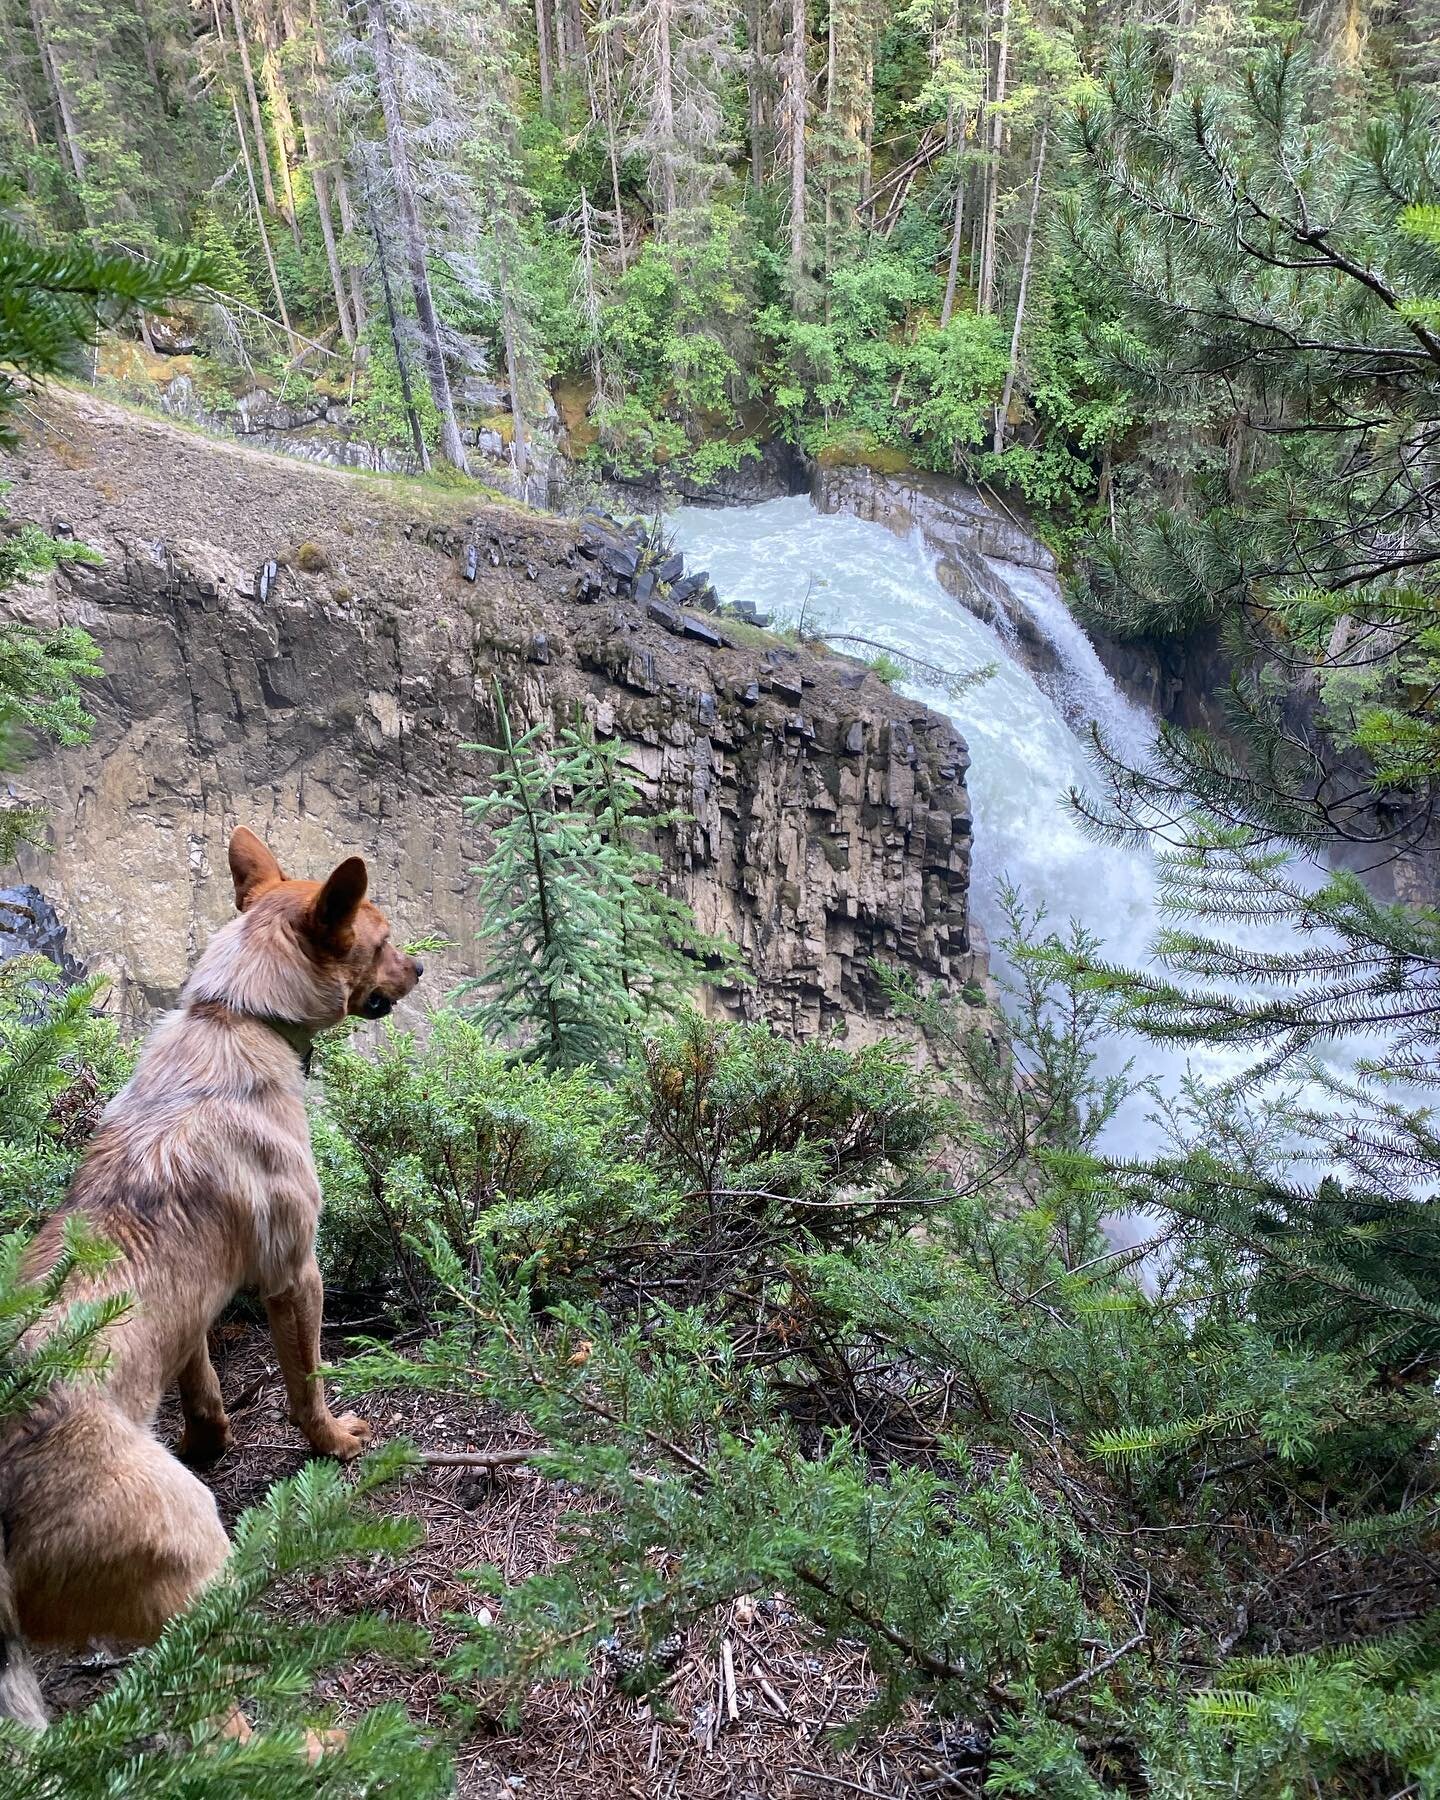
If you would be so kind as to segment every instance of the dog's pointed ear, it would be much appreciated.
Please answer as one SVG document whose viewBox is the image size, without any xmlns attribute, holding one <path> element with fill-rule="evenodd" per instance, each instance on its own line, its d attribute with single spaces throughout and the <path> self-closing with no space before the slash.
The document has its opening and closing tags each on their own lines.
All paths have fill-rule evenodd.
<svg viewBox="0 0 1440 1800">
<path fill-rule="evenodd" d="M 344 938 L 349 931 L 368 889 L 368 871 L 364 859 L 352 855 L 340 863 L 324 882 L 312 908 L 311 919 L 313 934 L 322 941 L 333 943 Z"/>
<path fill-rule="evenodd" d="M 279 863 L 267 846 L 250 829 L 241 826 L 233 833 L 229 846 L 228 859 L 234 885 L 237 910 L 244 912 L 262 892 L 285 879 Z"/>
</svg>

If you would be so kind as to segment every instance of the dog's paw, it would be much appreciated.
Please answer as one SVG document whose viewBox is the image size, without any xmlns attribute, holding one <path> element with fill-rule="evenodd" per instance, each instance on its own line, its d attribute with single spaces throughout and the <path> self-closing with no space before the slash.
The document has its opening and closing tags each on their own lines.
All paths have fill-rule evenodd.
<svg viewBox="0 0 1440 1800">
<path fill-rule="evenodd" d="M 231 1439 L 228 1419 L 187 1421 L 175 1453 L 181 1461 L 192 1467 L 207 1468 L 219 1461 L 229 1447 Z"/>
<path fill-rule="evenodd" d="M 360 1455 L 367 1446 L 371 1437 L 371 1427 L 367 1421 L 355 1413 L 346 1413 L 338 1417 L 331 1416 L 323 1429 L 312 1436 L 311 1443 L 317 1451 L 341 1461 L 348 1461 Z"/>
</svg>

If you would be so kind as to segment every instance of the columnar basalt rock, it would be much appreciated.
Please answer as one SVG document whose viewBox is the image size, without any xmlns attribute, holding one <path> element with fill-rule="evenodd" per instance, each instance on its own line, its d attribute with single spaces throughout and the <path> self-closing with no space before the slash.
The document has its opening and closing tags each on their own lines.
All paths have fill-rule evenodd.
<svg viewBox="0 0 1440 1800">
<path fill-rule="evenodd" d="M 131 1015 L 172 1000 L 202 940 L 225 915 L 224 844 L 234 821 L 253 824 L 297 870 L 322 866 L 341 848 L 361 851 L 400 933 L 445 932 L 453 975 L 474 964 L 473 867 L 486 848 L 464 815 L 463 796 L 483 788 L 488 762 L 471 746 L 494 739 L 497 679 L 517 720 L 564 722 L 578 712 L 625 741 L 653 808 L 687 814 L 656 846 L 703 928 L 737 943 L 756 979 L 715 1002 L 803 1035 L 843 1024 L 861 1038 L 882 1029 L 883 997 L 872 962 L 896 962 L 923 980 L 971 981 L 985 969 L 967 906 L 971 837 L 966 747 L 946 721 L 901 697 L 849 659 L 726 639 L 725 620 L 674 607 L 681 629 L 655 618 L 626 581 L 597 596 L 574 522 L 376 484 L 216 442 L 89 400 L 50 402 L 53 425 L 13 459 L 12 515 L 46 524 L 61 515 L 105 557 L 6 600 L 12 616 L 83 623 L 99 639 L 107 671 L 91 702 L 97 723 L 90 745 L 44 756 L 26 772 L 26 787 L 53 809 L 52 845 L 23 871 L 55 901 L 78 953 L 117 976 Z"/>
</svg>

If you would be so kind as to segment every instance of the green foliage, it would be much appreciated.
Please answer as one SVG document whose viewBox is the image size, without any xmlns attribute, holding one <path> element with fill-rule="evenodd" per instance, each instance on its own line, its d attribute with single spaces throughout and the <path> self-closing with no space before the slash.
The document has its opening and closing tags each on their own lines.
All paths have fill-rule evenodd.
<svg viewBox="0 0 1440 1800">
<path fill-rule="evenodd" d="M 108 1360 L 103 1333 L 130 1309 L 124 1294 L 66 1305 L 66 1289 L 73 1278 L 83 1282 L 101 1273 L 113 1260 L 113 1253 L 78 1215 L 66 1221 L 61 1253 L 42 1277 L 28 1278 L 21 1269 L 29 1235 L 23 1231 L 7 1232 L 0 1240 L 0 1430 L 29 1413 L 59 1383 L 76 1381 L 102 1373 Z"/>
<path fill-rule="evenodd" d="M 493 1048 L 479 1026 L 451 1012 L 441 1012 L 423 1042 L 393 1030 L 374 1059 L 343 1042 L 323 1045 L 316 1068 L 323 1080 L 323 1103 L 313 1117 L 312 1134 L 326 1200 L 320 1246 L 330 1277 L 350 1287 L 387 1285 L 401 1305 L 424 1307 L 433 1281 L 419 1246 L 438 1227 L 457 1254 L 468 1259 L 484 1244 L 515 1262 L 542 1253 L 556 1263 L 556 1278 L 584 1271 L 584 1258 L 613 1232 L 639 1234 L 651 1213 L 644 1201 L 654 1184 L 627 1162 L 614 1094 L 585 1070 L 548 1075 Z"/>
<path fill-rule="evenodd" d="M 61 984 L 59 972 L 40 957 L 21 957 L 0 963 L 0 1116 L 0 1232 L 33 1225 L 53 1211 L 65 1193 L 79 1154 L 104 1102 L 119 1088 L 128 1073 L 132 1052 L 121 1043 L 114 1023 L 95 1010 L 95 1001 L 107 985 L 101 976 L 68 987 Z"/>
<path fill-rule="evenodd" d="M 1435 1278 L 1394 1215 L 1370 1244 L 1376 1292 L 1347 1315 L 1319 1302 L 1315 1282 L 1328 1220 L 1313 1221 L 1305 1269 L 1287 1280 L 1279 1258 L 1248 1260 L 1203 1209 L 1197 1166 L 1187 1168 L 1193 1219 L 1177 1227 L 1182 1201 L 1152 1193 L 1168 1252 L 1147 1293 L 1129 1273 L 1143 1250 L 1107 1246 L 1104 1215 L 1139 1196 L 1096 1147 L 1130 1080 L 1096 1069 L 1110 996 L 1089 978 L 1097 946 L 1080 932 L 1053 933 L 1011 895 L 1006 942 L 1015 1026 L 1007 1046 L 977 1030 L 974 1010 L 891 990 L 927 1030 L 948 1104 L 889 1051 L 788 1045 L 770 1033 L 686 1019 L 650 1038 L 618 1087 L 491 1062 L 453 1121 L 411 1098 L 462 1087 L 480 1053 L 448 1020 L 443 1058 L 396 1041 L 378 1127 L 346 1096 L 326 1101 L 363 1124 L 387 1164 L 385 1107 L 416 1108 L 411 1148 L 433 1193 L 493 1193 L 508 1150 L 467 1161 L 469 1143 L 495 1144 L 493 1083 L 519 1074 L 515 1196 L 457 1235 L 438 1204 L 419 1214 L 435 1331 L 412 1352 L 371 1343 L 346 1379 L 485 1398 L 523 1413 L 544 1441 L 540 1470 L 588 1493 L 566 1530 L 561 1561 L 513 1587 L 482 1571 L 486 1613 L 469 1621 L 445 1667 L 463 1697 L 516 1717 L 539 1679 L 582 1680 L 619 1639 L 641 1692 L 663 1681 L 661 1642 L 740 1595 L 778 1592 L 826 1634 L 864 1644 L 882 1687 L 868 1724 L 915 1697 L 978 1728 L 989 1792 L 1044 1795 L 1130 1792 L 1136 1776 L 1180 1800 L 1223 1789 L 1280 1798 L 1298 1758 L 1332 1782 L 1405 1784 L 1429 1766 L 1432 1591 L 1427 1577 L 1386 1589 L 1385 1558 L 1430 1541 L 1436 1514 L 1434 1347 L 1420 1332 Z M 1378 1590 L 1404 1614 L 1394 1648 L 1346 1649 Z M 1295 1653 L 1260 1661 L 1243 1655 L 1246 1630 L 1307 1618 Z M 557 1117 L 575 1118 L 582 1154 L 548 1162 Z M 1334 1231 L 1367 1234 L 1367 1221 L 1335 1217 Z M 1288 1547 L 1278 1569 L 1259 1550 L 1277 1540 Z"/>
<path fill-rule="evenodd" d="M 7 626 L 0 638 L 0 691 L 4 697 L 0 726 L 0 768 L 11 770 L 18 766 L 25 733 L 42 734 L 68 746 L 85 742 L 91 721 L 80 704 L 77 683 L 100 673 L 98 651 L 88 634 L 74 627 L 45 635 L 21 626 Z M 47 557 L 34 553 L 40 544 L 59 561 L 68 547 L 54 545 L 28 527 L 11 544 L 12 551 L 30 569 L 43 566 Z"/>
<path fill-rule="evenodd" d="M 48 247 L 33 242 L 11 223 L 0 218 L 0 365 L 10 365 L 34 377 L 54 374 L 71 367 L 76 351 L 93 337 L 99 319 L 114 319 L 135 308 L 158 308 L 210 276 L 204 260 L 192 252 L 157 253 L 143 261 L 130 255 L 97 252 L 75 241 Z M 14 383 L 7 378 L 0 386 L 0 434 L 10 430 L 5 421 L 15 402 Z"/>
<path fill-rule="evenodd" d="M 566 728 L 553 751 L 542 748 L 543 726 L 534 727 L 516 740 L 499 688 L 500 745 L 474 747 L 498 762 L 491 792 L 465 801 L 471 817 L 490 828 L 491 848 L 477 890 L 488 963 L 460 992 L 475 995 L 473 1014 L 493 1035 L 555 1068 L 608 1064 L 624 1053 L 626 1033 L 637 1022 L 676 1003 L 704 980 L 724 979 L 734 960 L 730 948 L 697 932 L 688 908 L 660 888 L 661 860 L 637 844 L 642 832 L 673 828 L 677 815 L 641 816 L 638 791 L 625 768 L 621 742 L 601 743 L 588 728 Z"/>
<path fill-rule="evenodd" d="M 243 233 L 214 206 L 204 206 L 197 210 L 192 236 L 194 246 L 205 258 L 209 272 L 208 281 L 210 286 L 253 307 L 260 305 L 260 291 L 248 252 L 249 246 Z"/>
<path fill-rule="evenodd" d="M 1217 769 L 1211 748 L 1173 733 L 1154 780 L 1190 791 L 1229 823 L 1247 823 L 1262 838 L 1327 844 L 1337 835 L 1396 840 L 1395 809 L 1418 823 L 1433 808 L 1436 741 L 1433 716 L 1434 548 L 1430 502 L 1408 484 L 1409 458 L 1428 453 L 1440 407 L 1440 344 L 1425 319 L 1440 282 L 1440 255 L 1425 222 L 1440 190 L 1430 99 L 1404 90 L 1352 139 L 1317 105 L 1322 83 L 1311 57 L 1291 43 L 1254 61 L 1241 82 L 1210 93 L 1162 94 L 1150 55 L 1130 41 L 1111 62 L 1103 93 L 1081 106 L 1071 136 L 1081 178 L 1064 214 L 1072 255 L 1097 297 L 1088 353 L 1135 409 L 1184 416 L 1198 445 L 1180 481 L 1157 482 L 1143 461 L 1126 480 L 1113 534 L 1093 541 L 1087 605 L 1107 630 L 1124 637 L 1217 628 L 1237 671 L 1229 706 L 1235 779 Z M 1321 734 L 1299 735 L 1285 713 L 1286 696 L 1319 686 Z M 1371 782 L 1355 777 L 1357 762 L 1390 797 L 1384 825 L 1373 823 Z"/>
<path fill-rule="evenodd" d="M 38 1737 L 17 1725 L 0 1723 L 0 1794 L 11 1800 L 78 1800 L 125 1792 L 157 1797 L 266 1795 L 278 1800 L 318 1794 L 359 1797 L 389 1791 L 423 1798 L 452 1792 L 448 1757 L 424 1743 L 396 1707 L 377 1708 L 349 1726 L 346 1738 L 312 1763 L 302 1727 L 325 1717 L 312 1693 L 321 1670 L 369 1654 L 418 1656 L 424 1637 L 368 1615 L 319 1622 L 301 1617 L 310 1609 L 284 1604 L 286 1587 L 343 1559 L 397 1556 L 415 1543 L 413 1524 L 366 1509 L 364 1499 L 405 1467 L 404 1446 L 370 1459 L 352 1484 L 332 1465 L 312 1461 L 239 1519 L 226 1569 L 186 1613 L 171 1621 L 156 1646 L 135 1656 L 100 1701 L 64 1716 Z M 238 1699 L 255 1712 L 262 1728 L 246 1742 L 219 1736 L 219 1728 Z"/>
<path fill-rule="evenodd" d="M 413 439 L 395 349 L 383 319 L 376 318 L 367 329 L 367 347 L 363 380 L 356 386 L 355 415 L 367 436 L 380 443 L 413 450 Z M 426 381 L 420 378 L 412 355 L 410 375 L 411 397 L 427 448 L 432 448 L 439 439 L 439 417 Z"/>
<path fill-rule="evenodd" d="M 551 340 L 556 362 L 584 375 L 600 370 L 601 384 L 593 414 L 600 440 L 592 455 L 628 475 L 650 474 L 657 469 L 703 481 L 737 465 L 758 447 L 740 426 L 736 402 L 746 391 L 745 362 L 750 355 L 748 318 L 753 249 L 740 216 L 717 206 L 699 242 L 649 239 L 606 297 L 597 296 L 593 328 L 576 340 L 565 323 Z M 573 276 L 569 320 L 581 319 L 573 303 Z"/>
<path fill-rule="evenodd" d="M 81 702 L 79 683 L 100 673 L 98 649 L 87 633 L 75 626 L 44 633 L 19 625 L 0 623 L 0 774 L 16 769 L 36 738 L 50 738 L 67 745 L 85 742 L 91 721 Z M 59 543 L 27 524 L 0 551 L 0 591 L 22 576 L 65 560 L 98 560 L 82 546 Z M 21 842 L 33 840 L 44 825 L 40 810 L 8 799 L 0 804 L 0 869 L 10 862 Z"/>
<path fill-rule="evenodd" d="M 772 363 L 768 372 L 778 409 L 807 448 L 819 451 L 837 432 L 865 436 L 876 444 L 905 450 L 924 466 L 950 473 L 967 466 L 967 455 L 985 438 L 1008 364 L 1007 343 L 999 320 L 958 311 L 943 329 L 927 316 L 911 322 L 918 308 L 936 298 L 935 278 L 918 262 L 886 249 L 835 275 L 829 320 L 823 324 L 787 316 L 779 306 L 766 309 L 757 322 Z"/>
<path fill-rule="evenodd" d="M 879 652 L 870 658 L 868 665 L 877 676 L 888 686 L 893 688 L 906 678 L 906 671 L 901 663 L 892 655 L 886 652 Z"/>
<path fill-rule="evenodd" d="M 832 1243 L 873 1237 L 934 1204 L 939 1189 L 923 1158 L 939 1116 L 890 1049 L 879 1045 L 855 1056 L 831 1044 L 791 1045 L 764 1027 L 724 1027 L 690 1012 L 634 1047 L 634 1062 L 613 1087 L 584 1070 L 551 1073 L 496 1052 L 475 1023 L 441 1012 L 423 1043 L 395 1032 L 374 1061 L 342 1043 L 322 1050 L 324 1101 L 313 1124 L 326 1199 L 321 1241 L 330 1275 L 348 1286 L 383 1284 L 403 1305 L 424 1309 L 434 1284 L 421 1247 L 437 1233 L 467 1267 L 492 1256 L 508 1271 L 527 1265 L 548 1294 L 585 1296 L 671 1268 L 676 1291 L 713 1291 L 792 1241 Z"/>
</svg>

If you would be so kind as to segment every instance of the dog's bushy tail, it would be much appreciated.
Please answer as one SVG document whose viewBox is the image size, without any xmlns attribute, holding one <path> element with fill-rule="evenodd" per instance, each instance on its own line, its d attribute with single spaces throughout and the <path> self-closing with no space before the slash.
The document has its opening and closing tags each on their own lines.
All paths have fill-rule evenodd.
<svg viewBox="0 0 1440 1800">
<path fill-rule="evenodd" d="M 37 1729 L 45 1728 L 48 1719 L 35 1670 L 28 1648 L 21 1633 L 14 1587 L 5 1558 L 3 1527 L 0 1529 L 0 1719 L 9 1719 Z"/>
</svg>

